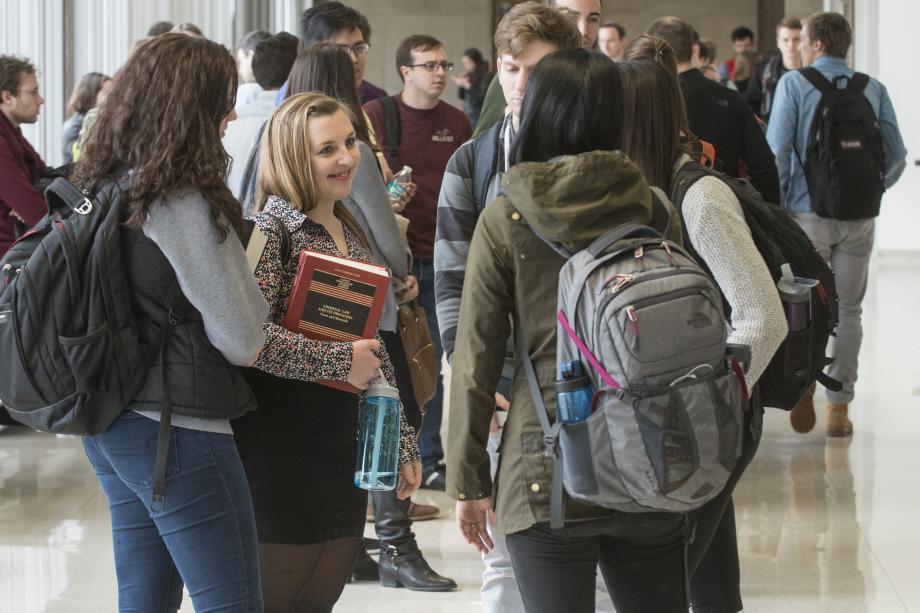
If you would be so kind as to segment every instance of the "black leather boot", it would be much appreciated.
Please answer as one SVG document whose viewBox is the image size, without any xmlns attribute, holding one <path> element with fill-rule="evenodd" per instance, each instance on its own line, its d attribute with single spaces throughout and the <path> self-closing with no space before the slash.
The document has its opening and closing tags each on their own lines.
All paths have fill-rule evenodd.
<svg viewBox="0 0 920 613">
<path fill-rule="evenodd" d="M 411 528 L 411 521 L 408 516 L 411 500 L 398 500 L 394 491 L 372 492 L 377 535 L 381 542 L 379 569 L 380 582 L 383 587 L 405 587 L 411 590 L 438 592 L 455 590 L 458 586 L 454 580 L 442 576 L 433 571 L 423 557 Z"/>
<path fill-rule="evenodd" d="M 379 577 L 378 563 L 369 555 L 363 539 L 356 553 L 356 558 L 351 577 L 351 581 L 377 581 Z"/>
</svg>

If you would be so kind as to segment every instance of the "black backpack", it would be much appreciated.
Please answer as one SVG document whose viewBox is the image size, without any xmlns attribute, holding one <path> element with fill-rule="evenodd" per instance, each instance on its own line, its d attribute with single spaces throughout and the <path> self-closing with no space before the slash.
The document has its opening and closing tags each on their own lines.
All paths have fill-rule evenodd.
<svg viewBox="0 0 920 613">
<path fill-rule="evenodd" d="M 872 106 L 863 93 L 869 82 L 868 75 L 857 73 L 849 78 L 845 88 L 838 88 L 837 82 L 848 78 L 842 75 L 835 77 L 832 84 L 817 69 L 810 67 L 799 71 L 822 95 L 810 127 L 805 162 L 802 164 L 801 156 L 796 152 L 803 167 L 813 210 L 820 217 L 847 220 L 874 218 L 879 214 L 882 195 L 884 191 L 884 157 L 880 127 Z"/>
<path fill-rule="evenodd" d="M 181 290 L 175 282 L 166 298 L 167 313 L 155 342 L 142 344 L 132 306 L 130 289 L 122 257 L 121 222 L 126 216 L 128 199 L 123 196 L 124 182 L 111 181 L 91 196 L 60 177 L 44 191 L 50 212 L 32 229 L 20 238 L 0 261 L 4 279 L 0 289 L 0 344 L 4 357 L 0 365 L 0 397 L 14 419 L 36 430 L 90 436 L 104 431 L 140 391 L 173 326 L 183 318 L 185 307 L 177 305 Z M 163 422 L 169 425 L 169 393 L 164 396 Z"/>
<path fill-rule="evenodd" d="M 761 195 L 745 180 L 731 178 L 691 161 L 686 163 L 679 171 L 672 187 L 671 201 L 679 211 L 687 191 L 699 180 L 707 176 L 716 176 L 732 189 L 739 201 L 754 242 L 775 281 L 782 277 L 782 265 L 789 264 L 795 276 L 818 280 L 819 284 L 813 293 L 811 302 L 812 322 L 805 330 L 789 333 L 776 353 L 759 381 L 761 397 L 765 406 L 791 410 L 816 381 L 834 391 L 842 390 L 842 384 L 823 373 L 824 367 L 832 361 L 825 356 L 826 346 L 838 323 L 838 296 L 833 272 L 805 233 L 784 209 L 764 201 Z M 705 270 L 711 272 L 695 250 L 684 227 L 684 247 L 690 251 Z M 732 311 L 726 301 L 725 306 L 726 317 Z"/>
</svg>

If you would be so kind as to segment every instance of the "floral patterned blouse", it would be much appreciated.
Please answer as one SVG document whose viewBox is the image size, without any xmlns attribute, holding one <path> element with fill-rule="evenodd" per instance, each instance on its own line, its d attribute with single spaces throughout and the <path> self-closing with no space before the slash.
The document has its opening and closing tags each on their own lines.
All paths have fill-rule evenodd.
<svg viewBox="0 0 920 613">
<path fill-rule="evenodd" d="M 314 340 L 285 328 L 281 324 L 286 312 L 288 299 L 292 291 L 299 261 L 298 254 L 304 249 L 370 263 L 370 255 L 355 234 L 343 223 L 344 232 L 349 252 L 347 256 L 339 251 L 333 238 L 323 226 L 293 208 L 281 197 L 271 196 L 260 214 L 255 217 L 256 223 L 267 239 L 266 246 L 254 273 L 269 308 L 268 318 L 263 325 L 266 341 L 262 351 L 254 366 L 263 371 L 279 377 L 306 381 L 327 380 L 345 381 L 351 368 L 352 354 L 352 343 Z M 400 464 L 420 460 L 420 454 L 414 430 L 405 417 L 400 402 Z M 393 367 L 381 338 L 377 335 L 381 348 L 378 355 L 384 376 L 390 386 L 397 387 Z M 281 263 L 281 240 L 276 221 L 273 217 L 284 224 L 290 235 L 291 257 L 286 268 Z"/>
</svg>

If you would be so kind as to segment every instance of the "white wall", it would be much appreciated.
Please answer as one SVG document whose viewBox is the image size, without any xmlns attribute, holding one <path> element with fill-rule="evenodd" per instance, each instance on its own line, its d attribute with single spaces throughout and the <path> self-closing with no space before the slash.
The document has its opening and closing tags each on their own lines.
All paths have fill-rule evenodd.
<svg viewBox="0 0 920 613">
<path fill-rule="evenodd" d="M 920 97 L 920 82 L 905 53 L 916 35 L 916 24 L 920 18 L 920 3 L 915 0 L 857 0 L 854 22 L 855 37 L 855 68 L 878 78 L 887 88 L 894 107 L 907 150 L 907 166 L 899 182 L 884 195 L 881 217 L 878 222 L 876 249 L 882 254 L 907 251 L 920 253 L 920 168 L 913 163 L 920 158 L 920 116 L 914 112 L 914 106 Z"/>
<path fill-rule="evenodd" d="M 72 60 L 74 83 L 86 72 L 96 71 L 111 75 L 125 62 L 133 42 L 145 36 L 149 27 L 157 21 L 168 20 L 175 23 L 190 22 L 199 26 L 207 37 L 232 49 L 240 33 L 234 32 L 234 17 L 238 0 L 70 0 L 73 10 L 73 48 L 67 48 L 65 41 L 64 0 L 0 0 L 0 53 L 26 56 L 38 67 L 40 90 L 46 101 L 37 125 L 23 126 L 23 132 L 49 165 L 55 166 L 63 162 L 60 142 L 67 98 L 71 92 L 64 90 L 66 59 Z M 307 0 L 271 0 L 272 23 L 290 25 L 296 32 L 296 20 Z"/>
<path fill-rule="evenodd" d="M 22 126 L 24 135 L 47 161 L 59 164 L 62 157 L 60 143 L 60 126 L 64 119 L 64 110 L 69 92 L 64 92 L 64 22 L 61 2 L 53 0 L 0 0 L 0 54 L 14 55 L 27 58 L 37 67 L 40 93 L 46 100 L 37 123 Z"/>
</svg>

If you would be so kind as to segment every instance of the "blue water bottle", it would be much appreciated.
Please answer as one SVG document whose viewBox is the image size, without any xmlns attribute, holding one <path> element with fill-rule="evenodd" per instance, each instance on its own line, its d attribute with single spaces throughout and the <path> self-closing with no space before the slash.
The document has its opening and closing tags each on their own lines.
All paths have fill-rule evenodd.
<svg viewBox="0 0 920 613">
<path fill-rule="evenodd" d="M 562 378 L 555 381 L 555 390 L 557 409 L 557 421 L 569 424 L 585 421 L 590 415 L 593 396 L 594 392 L 591 380 L 585 373 L 580 359 L 571 361 L 563 361 L 560 365 L 560 374 Z"/>
<path fill-rule="evenodd" d="M 400 425 L 399 394 L 398 390 L 388 385 L 381 373 L 368 389 L 359 413 L 358 445 L 354 481 L 356 487 L 367 490 L 391 490 L 396 487 L 400 441 Z"/>
</svg>

